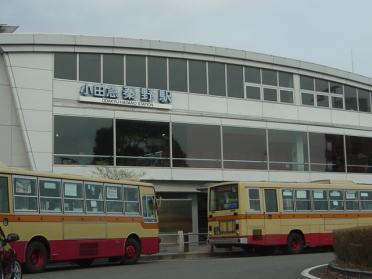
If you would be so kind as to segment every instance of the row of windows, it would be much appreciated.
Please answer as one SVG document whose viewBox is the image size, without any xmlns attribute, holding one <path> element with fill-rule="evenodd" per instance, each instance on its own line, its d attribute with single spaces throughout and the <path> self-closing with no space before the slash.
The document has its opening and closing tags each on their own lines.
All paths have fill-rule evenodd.
<svg viewBox="0 0 372 279">
<path fill-rule="evenodd" d="M 183 92 L 188 92 L 213 95 L 218 96 L 227 96 L 239 98 L 244 98 L 244 83 L 256 82 L 257 78 L 264 85 L 269 87 L 270 91 L 263 94 L 271 101 L 275 101 L 273 96 L 279 87 L 293 88 L 293 75 L 288 73 L 262 69 L 258 69 L 223 63 L 160 57 L 130 55 L 98 54 L 92 54 L 82 53 L 78 54 L 70 53 L 55 53 L 55 59 L 54 74 L 55 78 L 67 79 L 123 85 L 161 89 L 166 89 Z M 246 92 L 247 98 L 257 99 L 254 90 L 252 92 L 252 86 L 246 86 Z M 284 96 L 282 100 L 288 100 Z"/>
<path fill-rule="evenodd" d="M 372 191 L 340 190 L 316 189 L 282 189 L 281 191 L 283 210 L 287 212 L 300 211 L 349 211 L 372 210 Z M 265 201 L 265 207 L 267 212 L 277 212 L 278 210 L 276 195 L 276 190 L 272 189 L 264 189 Z M 261 211 L 260 198 L 260 189 L 248 188 L 249 210 L 259 212 Z"/>
<path fill-rule="evenodd" d="M 133 55 L 103 54 L 79 53 L 55 53 L 54 74 L 55 78 L 67 79 L 103 83 L 162 89 L 167 89 L 175 91 L 214 95 L 286 103 L 294 103 L 293 77 L 292 73 L 254 67 L 186 59 Z M 332 81 L 305 76 L 300 76 L 301 102 L 304 105 L 369 112 L 371 111 L 371 92 Z"/>
<path fill-rule="evenodd" d="M 366 90 L 354 87 L 335 82 L 304 76 L 300 76 L 301 99 L 303 105 L 323 107 L 328 107 L 365 112 L 371 112 L 371 92 Z"/>
<path fill-rule="evenodd" d="M 141 211 L 140 208 L 140 201 L 139 188 L 135 186 L 111 184 L 101 184 L 103 183 L 64 180 L 45 178 L 14 176 L 13 181 L 14 211 L 19 212 L 62 213 L 77 213 L 100 214 L 106 213 L 113 214 L 139 215 Z"/>
<path fill-rule="evenodd" d="M 359 173 L 372 172 L 372 138 L 307 132 L 252 128 L 194 124 L 143 121 L 64 116 L 54 116 L 54 144 L 55 164 L 95 165 L 99 164 L 129 166 L 183 167 L 206 168 L 278 170 L 308 171 L 353 172 Z"/>
</svg>

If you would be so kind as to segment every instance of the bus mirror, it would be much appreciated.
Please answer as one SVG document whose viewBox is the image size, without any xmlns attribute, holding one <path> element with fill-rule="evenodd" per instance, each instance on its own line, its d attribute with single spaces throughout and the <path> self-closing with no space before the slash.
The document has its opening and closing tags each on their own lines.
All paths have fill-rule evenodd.
<svg viewBox="0 0 372 279">
<path fill-rule="evenodd" d="M 4 226 L 8 226 L 9 220 L 8 222 L 8 218 L 4 218 L 3 220 L 3 224 Z"/>
<path fill-rule="evenodd" d="M 157 209 L 161 207 L 161 204 L 162 200 L 161 196 L 156 196 L 155 201 L 155 205 Z"/>
</svg>

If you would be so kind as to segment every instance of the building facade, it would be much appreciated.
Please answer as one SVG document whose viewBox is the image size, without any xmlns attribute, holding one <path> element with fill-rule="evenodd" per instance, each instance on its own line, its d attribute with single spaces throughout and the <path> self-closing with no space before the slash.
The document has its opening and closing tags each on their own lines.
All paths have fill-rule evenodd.
<svg viewBox="0 0 372 279">
<path fill-rule="evenodd" d="M 213 182 L 242 180 L 307 181 L 322 179 L 345 179 L 363 183 L 372 183 L 372 124 L 371 101 L 372 79 L 333 68 L 291 59 L 237 50 L 197 45 L 121 38 L 42 34 L 0 34 L 0 161 L 12 166 L 44 171 L 93 175 L 99 166 L 122 168 L 141 174 L 144 180 L 152 182 L 163 197 L 161 230 L 165 232 L 179 230 L 202 232 L 206 231 L 206 195 L 200 189 Z"/>
</svg>

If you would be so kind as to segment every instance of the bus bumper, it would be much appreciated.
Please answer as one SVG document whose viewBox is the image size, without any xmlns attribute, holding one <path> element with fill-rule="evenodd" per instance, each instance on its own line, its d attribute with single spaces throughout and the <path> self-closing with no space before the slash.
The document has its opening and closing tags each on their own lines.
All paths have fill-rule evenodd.
<svg viewBox="0 0 372 279">
<path fill-rule="evenodd" d="M 210 238 L 208 242 L 213 245 L 223 245 L 223 244 L 227 245 L 227 244 L 231 245 L 248 244 L 248 240 L 246 237 L 244 238 L 230 237 L 228 238 Z"/>
</svg>

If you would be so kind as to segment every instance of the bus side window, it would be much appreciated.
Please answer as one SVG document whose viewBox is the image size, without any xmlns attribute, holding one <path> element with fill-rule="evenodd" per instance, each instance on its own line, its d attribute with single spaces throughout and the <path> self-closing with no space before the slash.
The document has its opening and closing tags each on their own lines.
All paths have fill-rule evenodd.
<svg viewBox="0 0 372 279">
<path fill-rule="evenodd" d="M 282 194 L 283 210 L 286 211 L 294 211 L 294 199 L 293 190 L 291 189 L 282 189 Z"/>
<path fill-rule="evenodd" d="M 6 177 L 0 177 L 0 212 L 3 213 L 9 213 L 9 203 L 8 186 L 8 178 Z"/>
<path fill-rule="evenodd" d="M 265 197 L 265 202 L 266 212 L 278 212 L 278 208 L 277 199 L 276 189 L 264 189 Z"/>
<path fill-rule="evenodd" d="M 260 200 L 259 189 L 247 189 L 249 202 L 249 211 L 255 211 L 253 212 L 261 211 L 260 204 Z"/>
<path fill-rule="evenodd" d="M 37 199 L 38 194 L 36 185 L 37 179 L 33 177 L 21 177 L 15 176 L 14 179 L 13 189 L 14 195 L 14 207 L 15 211 L 31 211 L 38 212 L 38 197 Z"/>
</svg>

